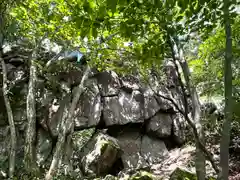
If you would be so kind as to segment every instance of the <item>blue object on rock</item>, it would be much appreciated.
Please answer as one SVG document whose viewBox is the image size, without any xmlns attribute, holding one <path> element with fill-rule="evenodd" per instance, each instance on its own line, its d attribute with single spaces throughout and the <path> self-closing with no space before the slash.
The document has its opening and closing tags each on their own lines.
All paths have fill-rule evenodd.
<svg viewBox="0 0 240 180">
<path fill-rule="evenodd" d="M 80 63 L 81 59 L 83 56 L 83 54 L 79 51 L 75 50 L 77 51 L 73 51 L 69 53 L 70 52 L 65 52 L 65 58 L 77 58 L 77 62 Z"/>
<path fill-rule="evenodd" d="M 48 61 L 46 65 L 48 66 L 55 61 L 65 60 L 63 59 L 67 60 L 67 59 L 72 62 L 73 60 L 74 62 L 76 58 L 77 59 L 77 63 L 81 64 L 85 64 L 86 62 L 86 58 L 83 58 L 84 56 L 80 51 L 76 50 L 74 51 L 66 51 L 57 55 L 57 56 Z"/>
</svg>

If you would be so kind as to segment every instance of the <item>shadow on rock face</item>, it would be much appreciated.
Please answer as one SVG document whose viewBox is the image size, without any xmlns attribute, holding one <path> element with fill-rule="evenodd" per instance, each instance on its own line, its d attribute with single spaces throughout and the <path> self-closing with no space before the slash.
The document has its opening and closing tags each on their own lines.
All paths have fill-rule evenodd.
<svg viewBox="0 0 240 180">
<path fill-rule="evenodd" d="M 117 159 L 116 161 L 111 168 L 108 173 L 109 174 L 114 175 L 112 176 L 117 176 L 119 172 L 123 170 L 124 168 L 124 166 L 121 158 Z"/>
</svg>

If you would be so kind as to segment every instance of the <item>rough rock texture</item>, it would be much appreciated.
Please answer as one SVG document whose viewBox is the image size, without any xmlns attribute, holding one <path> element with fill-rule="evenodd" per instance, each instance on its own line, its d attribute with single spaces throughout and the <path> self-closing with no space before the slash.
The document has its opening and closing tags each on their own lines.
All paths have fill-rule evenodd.
<svg viewBox="0 0 240 180">
<path fill-rule="evenodd" d="M 152 174 L 148 172 L 144 171 L 139 171 L 131 175 L 123 173 L 121 173 L 117 176 L 119 177 L 115 177 L 111 175 L 108 175 L 103 178 L 98 178 L 93 180 L 160 180 L 158 179 Z"/>
<path fill-rule="evenodd" d="M 147 163 L 143 156 L 141 154 L 141 136 L 139 133 L 132 131 L 134 132 L 127 132 L 117 137 L 117 138 L 119 142 L 120 146 L 124 153 L 122 156 L 122 158 L 123 164 L 125 168 L 137 168 L 135 169 L 143 168 L 147 166 Z"/>
<path fill-rule="evenodd" d="M 161 163 L 155 164 L 152 166 L 151 167 L 151 172 L 155 175 L 159 177 L 159 179 L 164 180 L 169 180 L 170 177 L 174 172 L 176 169 L 178 172 L 177 168 L 181 168 L 186 170 L 190 172 L 194 175 L 196 171 L 195 172 L 195 167 L 193 163 L 195 158 L 195 147 L 191 146 L 183 146 L 185 147 L 173 149 L 169 153 L 169 157 L 165 159 Z M 206 161 L 206 175 L 209 177 L 214 177 L 215 173 L 209 161 Z"/>
<path fill-rule="evenodd" d="M 173 114 L 172 117 L 173 124 L 172 129 L 173 137 L 174 141 L 178 144 L 183 144 L 185 142 L 188 131 L 187 133 L 187 127 L 184 117 L 179 113 L 175 113 L 177 114 Z"/>
<path fill-rule="evenodd" d="M 113 125 L 122 125 L 130 123 L 137 123 L 142 122 L 143 124 L 144 118 L 143 113 L 144 115 L 143 102 L 143 95 L 142 97 L 139 91 L 132 91 L 132 94 L 122 91 L 115 97 L 106 97 L 104 100 L 103 116 L 106 126 Z"/>
<path fill-rule="evenodd" d="M 158 112 L 150 120 L 150 121 L 147 126 L 147 131 L 149 132 L 153 132 L 157 137 L 162 138 L 170 136 L 171 134 L 173 122 L 171 115 L 171 114 L 164 113 Z"/>
<path fill-rule="evenodd" d="M 88 142 L 84 148 L 82 155 L 82 161 L 81 159 L 83 169 L 85 174 L 90 175 L 94 174 L 97 175 L 107 174 L 113 165 L 116 161 L 121 155 L 121 150 L 116 139 L 104 134 L 100 133 L 98 134 L 97 134 Z"/>
<path fill-rule="evenodd" d="M 67 113 L 70 102 L 70 98 L 72 98 L 68 95 L 66 95 L 60 100 L 54 98 L 49 106 L 50 106 L 46 112 L 47 114 L 48 112 L 46 119 L 42 122 L 42 126 L 48 131 L 53 135 L 51 136 L 57 137 L 59 132 L 60 126 L 61 118 Z"/>
<path fill-rule="evenodd" d="M 142 137 L 141 148 L 141 154 L 148 163 L 149 165 L 153 165 L 154 164 L 162 161 L 163 159 L 168 157 L 169 155 L 169 154 L 164 142 L 158 139 L 154 138 L 150 138 L 149 136 L 145 135 Z"/>
<path fill-rule="evenodd" d="M 102 94 L 102 96 L 117 96 L 119 92 L 120 87 L 121 87 L 119 78 L 117 74 L 115 72 L 111 71 L 107 72 L 108 71 L 99 73 L 97 77 L 96 78 L 98 82 L 99 88 Z"/>
<path fill-rule="evenodd" d="M 159 77 L 151 73 L 149 85 L 142 81 L 139 75 L 133 75 L 121 76 L 113 71 L 99 72 L 92 68 L 91 76 L 85 83 L 85 87 L 84 92 L 81 96 L 76 109 L 74 119 L 75 125 L 74 129 L 73 142 L 79 148 L 74 148 L 73 156 L 73 164 L 77 161 L 82 160 L 84 172 L 87 174 L 104 175 L 109 171 L 115 169 L 115 175 L 122 169 L 135 168 L 145 168 L 151 166 L 156 163 L 160 163 L 169 156 L 169 147 L 173 147 L 183 144 L 186 138 L 185 131 L 187 127 L 182 116 L 177 111 L 173 104 L 167 99 L 171 98 L 179 107 L 183 106 L 182 99 L 175 70 L 173 66 L 168 66 L 165 68 L 167 80 L 167 84 L 159 81 Z M 37 81 L 37 96 L 36 100 L 37 116 L 37 127 L 38 133 L 37 140 L 37 146 L 38 160 L 40 164 L 44 163 L 51 156 L 56 144 L 56 139 L 59 133 L 62 117 L 66 117 L 77 86 L 81 80 L 83 73 L 85 67 L 69 62 L 63 60 L 66 65 L 62 66 L 55 64 L 44 68 L 39 74 Z M 28 55 L 30 50 L 18 47 L 13 47 L 11 51 L 6 52 L 3 57 L 9 70 L 8 75 L 10 82 L 10 97 L 16 126 L 23 140 L 26 123 L 26 100 L 28 77 Z M 83 147 L 77 142 L 82 141 L 84 135 L 79 132 L 86 128 L 106 129 L 106 133 L 96 135 Z M 7 120 L 7 115 L 2 96 L 0 94 L 0 129 L 6 130 L 8 125 Z M 45 52 L 38 55 L 44 67 L 46 62 L 54 56 L 50 53 Z M 3 148 L 7 135 L 0 132 L 0 146 Z M 18 148 L 19 153 L 23 148 L 23 142 Z M 171 146 L 167 146 L 167 142 L 171 142 Z M 136 127 L 130 130 L 128 126 Z M 85 153 L 80 153 L 81 149 Z M 2 153 L 6 157 L 6 153 Z M 20 142 L 19 135 L 18 140 Z"/>
<path fill-rule="evenodd" d="M 118 180 L 118 178 L 111 175 L 108 175 L 106 176 L 102 179 L 101 180 Z M 95 180 L 99 180 L 101 179 L 93 179 Z"/>
<path fill-rule="evenodd" d="M 143 171 L 138 171 L 140 172 L 137 172 L 130 177 L 129 179 L 132 180 L 153 180 L 154 178 L 155 177 L 151 174 L 147 172 Z"/>
<path fill-rule="evenodd" d="M 197 180 L 197 178 L 195 174 L 191 172 L 188 171 L 188 170 L 180 168 L 176 168 L 171 175 L 169 180 L 174 180 L 183 179 L 187 178 L 185 179 Z"/>
<path fill-rule="evenodd" d="M 9 141 L 10 143 L 10 130 L 9 126 L 5 126 L 7 127 L 0 127 L 0 179 L 7 179 L 8 167 L 8 159 L 10 147 Z M 16 171 L 19 171 L 22 166 L 23 166 L 23 162 L 22 162 L 24 150 L 23 148 L 24 142 L 23 135 L 18 132 L 17 131 L 17 135 L 18 141 L 17 142 L 16 157 L 18 157 L 18 159 L 16 159 Z"/>
<path fill-rule="evenodd" d="M 8 136 L 9 134 L 9 127 L 5 128 L 0 128 L 0 160 L 2 163 L 6 161 L 7 159 L 7 154 L 9 146 L 8 144 L 9 140 L 10 140 Z"/>
<path fill-rule="evenodd" d="M 173 107 L 170 102 L 163 98 L 162 98 L 155 93 L 158 91 L 154 91 L 150 88 L 147 88 L 144 92 L 144 96 L 145 114 L 145 119 L 147 119 L 155 115 L 157 112 L 162 111 L 166 112 L 167 111 L 173 109 Z M 160 92 L 162 96 L 162 94 L 164 92 Z"/>
<path fill-rule="evenodd" d="M 52 140 L 48 133 L 46 133 L 43 129 L 39 129 L 37 135 L 37 144 L 36 148 L 37 156 L 37 160 L 38 164 L 43 165 L 43 164 L 51 154 L 52 146 Z"/>
<path fill-rule="evenodd" d="M 197 178 L 196 174 L 195 174 L 191 172 L 186 169 L 182 168 L 176 168 L 171 175 L 169 180 L 172 180 L 185 179 L 197 180 Z M 216 180 L 216 178 L 210 177 L 208 178 L 205 179 L 207 180 Z"/>
<path fill-rule="evenodd" d="M 159 140 L 160 139 L 150 138 L 150 137 L 146 135 L 142 135 L 139 133 L 134 129 L 129 128 L 128 131 L 116 137 L 117 138 L 121 148 L 123 151 L 122 159 L 123 165 L 125 169 L 139 169 L 149 167 L 155 163 L 160 162 L 168 155 L 168 151 L 163 141 Z"/>
<path fill-rule="evenodd" d="M 80 100 L 77 106 L 75 117 L 75 126 L 76 128 L 89 127 L 96 125 L 100 122 L 101 114 L 103 106 L 102 108 L 102 106 L 100 93 L 97 85 L 97 81 L 93 79 L 92 79 L 88 81 L 86 85 L 86 89 L 82 95 L 81 94 Z"/>
</svg>

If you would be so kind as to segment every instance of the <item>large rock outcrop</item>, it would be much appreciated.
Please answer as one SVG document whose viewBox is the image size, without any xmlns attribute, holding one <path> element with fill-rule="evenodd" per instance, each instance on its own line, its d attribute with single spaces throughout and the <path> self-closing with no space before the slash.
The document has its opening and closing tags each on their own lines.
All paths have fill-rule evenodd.
<svg viewBox="0 0 240 180">
<path fill-rule="evenodd" d="M 172 97 L 179 107 L 182 107 L 182 95 L 178 85 L 177 76 L 173 66 L 165 67 L 167 79 L 167 83 L 160 82 L 156 76 L 152 75 L 149 78 L 149 84 L 144 83 L 139 76 L 133 75 L 121 76 L 113 71 L 98 72 L 92 68 L 92 76 L 86 81 L 84 93 L 81 96 L 76 109 L 74 118 L 75 126 L 75 133 L 87 128 L 106 129 L 105 134 L 96 134 L 84 147 L 77 150 L 73 153 L 79 157 L 73 159 L 82 163 L 81 167 L 86 175 L 93 174 L 98 175 L 106 174 L 113 171 L 116 166 L 121 167 L 118 171 L 122 169 L 130 169 L 145 168 L 162 161 L 169 155 L 168 151 L 172 148 L 182 144 L 185 140 L 185 136 L 186 124 L 182 117 L 177 111 L 174 105 L 168 99 Z M 37 149 L 39 163 L 43 163 L 49 158 L 56 144 L 55 142 L 59 132 L 62 117 L 68 112 L 76 87 L 80 81 L 85 67 L 71 62 L 73 66 L 78 68 L 67 70 L 62 69 L 56 65 L 47 68 L 46 72 L 39 72 L 38 81 L 37 105 L 38 135 Z M 20 54 L 30 53 L 16 48 L 4 54 L 4 59 L 9 70 L 10 90 L 15 92 L 11 98 L 16 126 L 19 132 L 23 132 L 26 122 L 26 97 L 28 78 L 28 58 Z M 2 97 L 0 96 L 1 103 L 0 118 L 0 124 L 4 130 L 7 125 L 7 118 Z M 51 55 L 45 52 L 45 56 L 41 58 L 43 65 Z"/>
</svg>

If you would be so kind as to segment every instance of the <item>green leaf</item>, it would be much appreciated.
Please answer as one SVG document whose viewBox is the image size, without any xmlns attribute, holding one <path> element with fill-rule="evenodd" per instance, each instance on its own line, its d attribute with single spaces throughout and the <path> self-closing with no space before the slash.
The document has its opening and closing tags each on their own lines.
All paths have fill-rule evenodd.
<svg viewBox="0 0 240 180">
<path fill-rule="evenodd" d="M 184 16 L 183 15 L 180 15 L 176 18 L 176 22 L 178 22 L 182 20 Z"/>
<path fill-rule="evenodd" d="M 107 0 L 107 4 L 108 8 L 110 8 L 112 13 L 115 13 L 116 12 L 116 8 L 118 1 L 119 0 Z"/>
<path fill-rule="evenodd" d="M 92 34 L 93 37 L 96 38 L 98 34 L 96 26 L 92 26 L 91 30 Z"/>
</svg>

